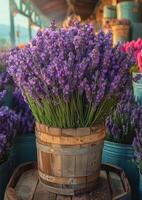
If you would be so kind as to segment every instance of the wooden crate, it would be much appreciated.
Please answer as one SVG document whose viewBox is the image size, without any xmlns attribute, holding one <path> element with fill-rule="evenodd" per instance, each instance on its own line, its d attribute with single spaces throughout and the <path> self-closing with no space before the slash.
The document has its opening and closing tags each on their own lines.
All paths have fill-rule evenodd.
<svg viewBox="0 0 142 200">
<path fill-rule="evenodd" d="M 7 187 L 4 200 L 119 200 L 129 200 L 130 198 L 130 186 L 125 174 L 121 169 L 114 166 L 110 165 L 103 164 L 98 185 L 94 188 L 93 192 L 80 195 L 80 191 L 74 196 L 63 196 L 59 194 L 55 194 L 51 192 L 48 192 L 46 185 L 42 184 L 39 180 L 38 177 L 38 173 L 36 163 L 30 163 L 19 166 L 14 173 Z"/>
</svg>

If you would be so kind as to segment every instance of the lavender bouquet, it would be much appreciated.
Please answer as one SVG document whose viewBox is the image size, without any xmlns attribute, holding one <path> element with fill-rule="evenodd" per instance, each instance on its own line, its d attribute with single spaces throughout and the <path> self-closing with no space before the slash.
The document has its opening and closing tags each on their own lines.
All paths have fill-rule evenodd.
<svg viewBox="0 0 142 200">
<path fill-rule="evenodd" d="M 7 107 L 3 106 L 1 107 L 0 108 L 0 164 L 6 160 L 8 156 L 12 142 L 13 139 L 16 133 L 16 129 L 17 121 L 18 120 L 17 116 L 14 111 L 11 110 Z"/>
<path fill-rule="evenodd" d="M 14 92 L 13 93 L 13 109 L 16 113 L 18 118 L 17 129 L 17 133 L 20 134 L 34 133 L 35 121 L 30 109 L 27 103 L 25 102 L 20 90 L 21 89 L 15 88 Z"/>
<path fill-rule="evenodd" d="M 112 115 L 107 117 L 106 121 L 106 125 L 107 139 L 108 140 L 112 142 L 120 143 L 125 144 L 132 144 L 133 140 L 137 133 L 138 132 L 140 132 L 142 127 L 142 114 L 141 116 L 142 111 L 142 107 L 136 104 L 134 97 L 131 90 L 125 92 L 121 100 L 118 104 L 115 111 L 114 111 Z"/>
<path fill-rule="evenodd" d="M 132 57 L 126 53 L 121 51 L 121 47 L 119 46 L 112 47 L 112 33 L 105 34 L 102 30 L 97 34 L 94 33 L 94 27 L 90 25 L 80 25 L 77 21 L 74 26 L 71 27 L 67 30 L 63 28 L 57 30 L 55 23 L 52 23 L 50 28 L 38 32 L 36 37 L 28 44 L 23 48 L 17 47 L 11 51 L 8 60 L 9 70 L 8 70 L 17 85 L 21 90 L 24 97 L 28 103 L 36 120 L 40 123 L 45 124 L 49 126 L 62 128 L 87 127 L 103 122 L 106 117 L 111 113 L 117 102 L 117 100 L 130 79 L 129 72 L 129 68 L 135 63 Z"/>
</svg>

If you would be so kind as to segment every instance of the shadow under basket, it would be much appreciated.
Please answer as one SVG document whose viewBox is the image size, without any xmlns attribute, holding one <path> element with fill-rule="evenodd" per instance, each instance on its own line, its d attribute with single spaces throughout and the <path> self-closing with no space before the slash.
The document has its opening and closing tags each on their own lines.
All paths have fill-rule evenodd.
<svg viewBox="0 0 142 200">
<path fill-rule="evenodd" d="M 96 184 L 100 174 L 101 166 L 101 160 L 103 145 L 105 134 L 104 127 L 100 126 L 89 128 L 66 129 L 54 128 L 50 128 L 44 125 L 40 124 L 36 124 L 37 149 L 38 167 L 39 176 L 42 183 L 46 184 L 48 191 L 58 194 L 70 195 L 74 195 L 78 190 L 84 192 L 88 192 L 92 191 Z"/>
</svg>

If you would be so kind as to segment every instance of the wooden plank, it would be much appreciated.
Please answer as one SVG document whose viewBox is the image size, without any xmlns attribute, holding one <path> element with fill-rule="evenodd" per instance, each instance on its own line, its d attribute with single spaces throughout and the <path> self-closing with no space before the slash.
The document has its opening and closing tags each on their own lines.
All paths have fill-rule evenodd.
<svg viewBox="0 0 142 200">
<path fill-rule="evenodd" d="M 52 175 L 51 162 L 50 163 L 51 159 L 51 154 L 49 153 L 43 152 L 39 152 L 41 153 L 41 157 L 39 158 L 42 159 L 38 161 L 41 163 L 42 169 L 43 172 L 49 174 L 47 175 Z"/>
<path fill-rule="evenodd" d="M 82 154 L 84 155 L 79 155 L 75 157 L 76 161 L 75 170 L 75 176 L 86 176 L 87 174 L 87 166 L 88 154 Z"/>
<path fill-rule="evenodd" d="M 63 156 L 62 159 L 62 176 L 65 177 L 74 177 L 75 171 L 75 156 Z"/>
<path fill-rule="evenodd" d="M 105 136 L 105 132 L 102 130 L 101 129 L 99 133 L 98 133 L 86 136 L 78 137 L 80 136 L 75 137 L 67 136 L 54 136 L 46 134 L 43 132 L 38 132 L 37 136 L 39 140 L 43 141 L 42 142 L 54 144 L 67 145 L 74 145 L 72 146 L 76 145 L 89 144 L 98 142 L 103 140 Z"/>
<path fill-rule="evenodd" d="M 18 182 L 15 188 L 16 194 L 17 194 L 17 198 L 21 200 L 21 199 L 26 200 L 31 200 L 33 197 L 33 195 L 35 191 L 38 181 L 38 175 L 37 170 L 33 169 L 31 170 L 29 170 L 23 173 Z"/>
<path fill-rule="evenodd" d="M 48 192 L 47 188 L 45 187 L 47 186 L 42 185 L 44 184 L 39 183 L 35 192 L 33 200 L 56 200 L 56 197 L 57 195 L 53 193 Z"/>
<path fill-rule="evenodd" d="M 91 199 L 89 194 L 85 194 L 80 196 L 74 197 L 72 197 L 72 200 L 93 200 Z"/>
<path fill-rule="evenodd" d="M 63 168 L 62 163 L 62 156 L 60 155 L 55 154 L 51 154 L 51 163 L 52 175 L 55 176 L 62 176 L 62 166 Z"/>
<path fill-rule="evenodd" d="M 125 192 L 120 178 L 116 173 L 110 172 L 110 176 L 112 184 L 111 185 L 113 193 L 113 195 L 114 197 L 120 195 L 125 193 L 123 192 Z"/>
<path fill-rule="evenodd" d="M 58 194 L 56 200 L 72 200 L 71 197 L 67 196 L 59 195 Z"/>
</svg>

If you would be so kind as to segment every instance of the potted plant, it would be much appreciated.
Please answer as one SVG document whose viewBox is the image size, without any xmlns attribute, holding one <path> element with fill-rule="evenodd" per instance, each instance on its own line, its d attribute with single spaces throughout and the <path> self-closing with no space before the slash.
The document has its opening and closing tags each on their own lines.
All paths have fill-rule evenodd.
<svg viewBox="0 0 142 200">
<path fill-rule="evenodd" d="M 142 129 L 138 132 L 137 133 L 137 134 L 134 139 L 133 141 L 133 145 L 135 152 L 135 154 L 137 162 L 139 169 L 139 199 L 142 200 Z"/>
<path fill-rule="evenodd" d="M 138 106 L 134 99 L 133 95 L 131 90 L 127 90 L 123 95 L 121 100 L 118 104 L 116 109 L 106 120 L 106 138 L 104 146 L 103 155 L 103 162 L 111 163 L 119 166 L 119 167 L 123 168 L 127 175 L 130 181 L 130 183 L 132 187 L 132 195 L 134 199 L 138 199 L 138 169 L 136 164 L 134 161 L 134 150 L 132 145 L 133 139 L 135 136 L 137 131 L 140 130 L 139 125 L 141 123 L 142 117 L 141 118 L 142 107 Z"/>
<path fill-rule="evenodd" d="M 135 59 L 135 64 L 131 69 L 131 71 L 133 75 L 133 91 L 136 101 L 141 104 L 142 102 L 142 39 L 140 38 L 136 41 L 127 42 L 127 43 L 123 45 L 123 50 L 128 53 L 133 52 L 133 55 Z"/>
<path fill-rule="evenodd" d="M 37 152 L 38 156 L 38 168 L 40 180 L 47 185 L 47 189 L 56 193 L 60 192 L 61 194 L 74 195 L 78 191 L 89 191 L 93 189 L 98 180 L 101 164 L 101 155 L 105 133 L 103 123 L 107 115 L 111 113 L 121 95 L 121 92 L 130 80 L 129 71 L 130 66 L 134 64 L 132 57 L 126 53 L 122 51 L 120 46 L 112 47 L 112 33 L 105 34 L 102 30 L 96 34 L 94 32 L 94 27 L 90 25 L 82 25 L 77 22 L 71 27 L 67 29 L 57 29 L 54 21 L 49 28 L 38 32 L 36 37 L 28 44 L 21 48 L 17 47 L 10 52 L 8 63 L 9 67 L 8 71 L 20 89 L 31 109 L 36 121 Z"/>
<path fill-rule="evenodd" d="M 14 137 L 13 148 L 13 152 L 15 156 L 15 160 L 16 166 L 21 165 L 19 164 L 23 163 L 36 160 L 36 150 L 35 131 L 34 129 L 35 125 L 35 121 L 30 109 L 27 103 L 25 102 L 20 90 L 21 89 L 15 88 L 13 92 L 13 102 L 12 109 L 16 112 L 18 119 L 17 128 L 16 126 L 17 132 L 15 139 Z"/>
<path fill-rule="evenodd" d="M 12 141 L 16 133 L 17 116 L 14 111 L 10 110 L 8 107 L 2 106 L 0 108 L 0 200 L 3 200 L 4 194 L 5 189 L 11 175 L 14 169 L 14 158 L 12 154 L 10 151 L 12 145 Z"/>
</svg>

